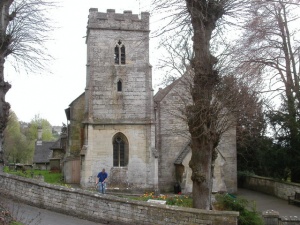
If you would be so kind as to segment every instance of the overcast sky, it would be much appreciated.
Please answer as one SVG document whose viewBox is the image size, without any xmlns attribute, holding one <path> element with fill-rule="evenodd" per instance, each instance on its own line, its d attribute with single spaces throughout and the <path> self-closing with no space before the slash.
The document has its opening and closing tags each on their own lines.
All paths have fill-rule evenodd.
<svg viewBox="0 0 300 225">
<path fill-rule="evenodd" d="M 16 114 L 20 121 L 29 122 L 37 115 L 49 121 L 53 125 L 60 125 L 67 122 L 64 111 L 74 99 L 84 92 L 86 73 L 86 47 L 85 40 L 87 20 L 89 12 L 89 8 L 98 8 L 98 12 L 106 12 L 107 9 L 115 9 L 117 13 L 123 13 L 124 10 L 132 10 L 133 14 L 138 14 L 142 11 L 150 11 L 150 0 L 133 0 L 76 0 L 59 0 L 61 7 L 55 10 L 53 14 L 53 18 L 56 22 L 56 26 L 61 27 L 53 33 L 53 41 L 47 45 L 52 55 L 55 59 L 49 68 L 52 74 L 46 72 L 34 74 L 18 73 L 11 69 L 7 62 L 5 66 L 5 78 L 12 86 L 6 96 L 6 101 L 11 104 L 11 108 Z M 154 66 L 152 60 L 155 50 L 153 44 L 150 43 L 150 63 Z M 150 25 L 152 22 L 150 17 Z"/>
</svg>

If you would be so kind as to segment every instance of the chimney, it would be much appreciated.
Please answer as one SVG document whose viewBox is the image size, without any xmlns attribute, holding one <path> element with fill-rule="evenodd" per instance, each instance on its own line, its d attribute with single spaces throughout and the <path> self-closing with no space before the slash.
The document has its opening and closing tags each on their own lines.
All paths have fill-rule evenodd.
<svg viewBox="0 0 300 225">
<path fill-rule="evenodd" d="M 38 135 L 37 139 L 37 143 L 35 144 L 39 145 L 42 145 L 42 127 L 40 124 L 37 129 Z"/>
</svg>

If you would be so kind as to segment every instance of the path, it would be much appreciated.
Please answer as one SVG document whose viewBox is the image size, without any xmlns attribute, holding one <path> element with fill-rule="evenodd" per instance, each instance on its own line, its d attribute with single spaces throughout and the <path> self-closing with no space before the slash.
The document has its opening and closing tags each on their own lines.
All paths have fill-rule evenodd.
<svg viewBox="0 0 300 225">
<path fill-rule="evenodd" d="M 4 198 L 1 194 L 0 199 L 0 204 L 10 208 L 14 218 L 23 223 L 26 225 L 103 225 L 102 223 L 98 223 L 85 220 L 81 219 L 71 216 L 55 212 L 48 210 L 35 207 L 14 201 Z"/>
<path fill-rule="evenodd" d="M 269 195 L 253 191 L 245 189 L 238 189 L 238 195 L 243 197 L 247 199 L 248 200 L 252 200 L 256 202 L 257 210 L 261 212 L 268 210 L 273 210 L 279 212 L 280 216 L 296 216 L 300 219 L 300 204 L 299 206 L 293 205 L 289 205 L 287 200 L 280 199 Z"/>
</svg>

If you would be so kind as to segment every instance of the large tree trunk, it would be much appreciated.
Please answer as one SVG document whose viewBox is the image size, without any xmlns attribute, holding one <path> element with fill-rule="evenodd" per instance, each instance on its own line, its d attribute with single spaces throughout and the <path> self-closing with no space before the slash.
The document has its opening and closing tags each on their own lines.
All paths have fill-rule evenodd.
<svg viewBox="0 0 300 225">
<path fill-rule="evenodd" d="M 4 57 L 1 56 L 1 53 L 0 56 L 0 163 L 1 165 L 4 161 L 3 139 L 3 134 L 7 124 L 9 115 L 10 104 L 5 101 L 5 96 L 8 90 L 10 89 L 11 85 L 8 83 L 4 81 L 4 61 L 5 63 Z"/>
<path fill-rule="evenodd" d="M 192 25 L 194 32 L 193 43 L 193 47 L 195 55 L 191 64 L 194 71 L 194 85 L 192 89 L 192 93 L 193 105 L 188 108 L 187 113 L 189 130 L 191 134 L 191 140 L 192 156 L 189 165 L 192 169 L 193 193 L 193 208 L 210 209 L 211 205 L 212 175 L 213 174 L 212 167 L 215 156 L 214 151 L 218 141 L 217 130 L 214 119 L 214 112 L 211 106 L 213 91 L 218 82 L 218 72 L 214 70 L 214 66 L 217 61 L 210 52 L 210 42 L 212 33 L 215 28 L 217 20 L 223 15 L 223 5 L 215 1 L 202 1 L 186 0 L 187 8 L 191 18 Z"/>
<path fill-rule="evenodd" d="M 8 83 L 4 81 L 4 69 L 5 57 L 10 54 L 9 45 L 10 47 L 11 41 L 11 36 L 7 35 L 6 32 L 9 23 L 13 18 L 9 13 L 9 8 L 13 2 L 13 0 L 1 0 L 0 5 L 0 164 L 3 163 L 4 159 L 3 148 L 3 134 L 4 130 L 6 127 L 8 119 L 9 114 L 10 104 L 5 101 L 5 96 L 8 90 L 10 89 L 11 85 Z"/>
</svg>

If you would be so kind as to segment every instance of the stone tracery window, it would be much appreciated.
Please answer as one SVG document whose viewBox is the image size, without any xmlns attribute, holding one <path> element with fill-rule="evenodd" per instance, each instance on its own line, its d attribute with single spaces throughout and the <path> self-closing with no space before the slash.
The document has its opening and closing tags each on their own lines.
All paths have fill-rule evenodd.
<svg viewBox="0 0 300 225">
<path fill-rule="evenodd" d="M 116 167 L 124 167 L 128 165 L 128 161 L 129 147 L 127 139 L 125 135 L 121 133 L 118 133 L 114 136 L 113 141 L 113 166 Z"/>
<path fill-rule="evenodd" d="M 121 64 L 125 64 L 126 62 L 125 45 L 120 41 L 122 40 L 119 40 L 115 47 L 114 52 L 114 58 L 115 64 L 119 65 Z"/>
</svg>

